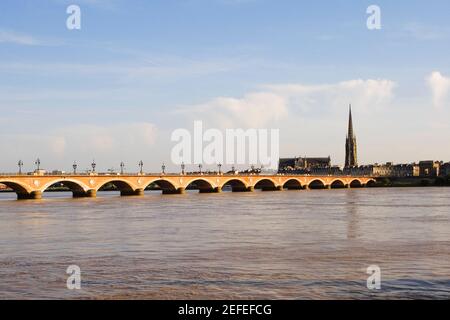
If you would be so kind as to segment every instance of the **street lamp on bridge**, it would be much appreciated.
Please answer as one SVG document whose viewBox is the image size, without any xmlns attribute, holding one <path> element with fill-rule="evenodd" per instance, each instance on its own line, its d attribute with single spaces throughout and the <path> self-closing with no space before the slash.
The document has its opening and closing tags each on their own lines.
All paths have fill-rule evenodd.
<svg viewBox="0 0 450 320">
<path fill-rule="evenodd" d="M 125 165 L 123 161 L 120 163 L 120 169 L 121 167 L 120 174 L 123 175 L 124 171 L 124 169 Z"/>
<path fill-rule="evenodd" d="M 221 171 L 222 164 L 220 162 L 218 165 L 218 173 L 220 176 L 222 172 Z"/>
<path fill-rule="evenodd" d="M 20 159 L 18 163 L 19 171 L 19 175 L 22 174 L 23 161 L 21 160 Z"/>
<path fill-rule="evenodd" d="M 92 169 L 92 173 L 95 173 L 96 164 L 94 159 L 93 162 L 91 164 Z"/>
<path fill-rule="evenodd" d="M 74 160 L 73 166 L 72 164 L 73 170 L 73 174 L 76 174 L 77 172 L 77 168 L 78 166 L 76 162 Z"/>
<path fill-rule="evenodd" d="M 140 160 L 138 165 L 139 165 L 140 169 L 140 173 L 142 176 L 143 172 L 143 166 L 144 164 L 142 160 Z"/>
<path fill-rule="evenodd" d="M 181 164 L 181 169 L 182 171 L 181 170 L 182 175 L 185 175 L 185 164 L 183 161 Z"/>
<path fill-rule="evenodd" d="M 165 174 L 165 171 L 166 167 L 164 163 L 163 162 L 161 169 L 162 167 L 162 174 Z"/>
<path fill-rule="evenodd" d="M 37 166 L 37 171 L 41 170 L 40 169 L 40 166 L 41 162 L 39 158 L 35 161 L 36 168 Z"/>
<path fill-rule="evenodd" d="M 200 164 L 198 165 L 199 169 L 199 173 L 202 174 L 202 166 L 203 168 L 202 164 Z"/>
</svg>

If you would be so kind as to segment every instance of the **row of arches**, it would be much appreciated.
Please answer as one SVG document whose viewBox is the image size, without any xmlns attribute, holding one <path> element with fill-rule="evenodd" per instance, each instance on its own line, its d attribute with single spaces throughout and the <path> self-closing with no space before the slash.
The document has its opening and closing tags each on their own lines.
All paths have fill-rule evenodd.
<svg viewBox="0 0 450 320">
<path fill-rule="evenodd" d="M 42 192 L 49 191 L 71 191 L 74 197 L 96 196 L 97 191 L 118 191 L 123 195 L 139 195 L 144 193 L 144 190 L 159 190 L 166 194 L 181 193 L 185 190 L 198 190 L 202 193 L 217 192 L 224 190 L 238 192 L 258 190 L 267 191 L 277 190 L 324 189 L 353 188 L 358 188 L 364 186 L 360 180 L 355 178 L 350 183 L 346 184 L 341 179 L 336 179 L 329 184 L 325 184 L 325 182 L 319 179 L 312 180 L 307 185 L 303 185 L 298 179 L 293 178 L 287 181 L 282 185 L 276 185 L 272 179 L 264 177 L 251 186 L 247 185 L 244 181 L 238 178 L 231 178 L 218 187 L 214 186 L 205 179 L 200 178 L 190 181 L 186 187 L 178 188 L 170 181 L 162 179 L 153 181 L 142 189 L 136 190 L 127 182 L 119 179 L 108 181 L 95 190 L 88 190 L 80 184 L 74 181 L 69 181 L 65 180 L 53 182 L 44 188 Z M 24 198 L 37 198 L 33 193 L 28 192 L 26 188 L 18 183 L 7 181 L 0 181 L 0 183 L 5 185 L 17 193 L 19 199 Z M 366 186 L 372 186 L 375 182 L 371 179 Z"/>
</svg>

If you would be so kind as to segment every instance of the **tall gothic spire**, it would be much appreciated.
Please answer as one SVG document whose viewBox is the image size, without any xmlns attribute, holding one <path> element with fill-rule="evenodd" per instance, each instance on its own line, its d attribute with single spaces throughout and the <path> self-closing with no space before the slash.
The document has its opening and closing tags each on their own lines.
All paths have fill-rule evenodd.
<svg viewBox="0 0 450 320">
<path fill-rule="evenodd" d="M 352 118 L 351 103 L 349 106 L 349 113 L 348 130 L 348 137 L 350 138 L 354 137 L 353 128 Z"/>
<path fill-rule="evenodd" d="M 349 112 L 348 131 L 346 141 L 345 165 L 346 168 L 349 168 L 358 166 L 357 159 L 357 151 L 356 138 L 354 134 L 352 120 L 351 103 L 349 107 Z"/>
</svg>

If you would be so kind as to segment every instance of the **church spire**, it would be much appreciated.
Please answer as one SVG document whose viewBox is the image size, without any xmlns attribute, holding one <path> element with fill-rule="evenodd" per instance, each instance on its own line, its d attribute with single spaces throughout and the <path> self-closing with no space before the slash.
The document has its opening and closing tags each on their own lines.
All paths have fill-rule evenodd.
<svg viewBox="0 0 450 320">
<path fill-rule="evenodd" d="M 358 166 L 357 161 L 357 151 L 356 138 L 354 134 L 352 118 L 352 116 L 351 103 L 349 106 L 349 110 L 348 131 L 346 141 L 345 165 L 346 168 L 349 168 Z"/>
<path fill-rule="evenodd" d="M 349 106 L 349 112 L 348 129 L 348 137 L 350 138 L 354 137 L 353 129 L 352 116 L 351 103 Z"/>
</svg>

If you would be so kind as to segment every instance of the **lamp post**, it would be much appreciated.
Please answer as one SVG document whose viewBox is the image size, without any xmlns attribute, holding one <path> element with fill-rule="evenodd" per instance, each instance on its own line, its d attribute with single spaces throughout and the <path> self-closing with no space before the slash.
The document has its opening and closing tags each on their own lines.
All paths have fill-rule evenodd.
<svg viewBox="0 0 450 320">
<path fill-rule="evenodd" d="M 182 172 L 181 170 L 182 175 L 185 175 L 185 163 L 183 162 L 182 161 L 181 168 Z"/>
<path fill-rule="evenodd" d="M 40 166 L 41 162 L 39 158 L 35 161 L 36 168 L 37 166 L 37 171 L 41 170 L 40 169 Z"/>
<path fill-rule="evenodd" d="M 222 165 L 220 162 L 218 165 L 218 174 L 221 175 L 222 174 L 221 169 Z"/>
<path fill-rule="evenodd" d="M 73 166 L 72 164 L 73 170 L 73 174 L 76 174 L 78 165 L 77 164 L 74 160 Z"/>
<path fill-rule="evenodd" d="M 143 166 L 144 164 L 142 160 L 140 160 L 138 164 L 140 168 L 140 173 L 142 176 L 143 172 Z"/>
<path fill-rule="evenodd" d="M 162 169 L 162 173 L 164 176 L 165 172 L 166 167 L 164 163 L 163 163 L 161 167 Z"/>
<path fill-rule="evenodd" d="M 95 173 L 96 164 L 94 159 L 93 162 L 91 164 L 92 169 L 92 173 Z"/>
<path fill-rule="evenodd" d="M 19 175 L 23 174 L 22 173 L 23 161 L 21 160 L 20 159 L 18 163 L 19 169 Z"/>
<path fill-rule="evenodd" d="M 123 161 L 120 163 L 120 167 L 121 169 L 120 174 L 123 175 L 124 171 L 124 169 L 125 165 Z"/>
<path fill-rule="evenodd" d="M 202 174 L 202 164 L 200 164 L 198 165 L 199 169 L 199 173 Z"/>
<path fill-rule="evenodd" d="M 236 170 L 235 171 L 235 167 L 233 164 L 232 169 L 233 176 L 235 174 Z"/>
<path fill-rule="evenodd" d="M 251 165 L 251 171 L 253 174 L 255 167 L 254 165 Z"/>
</svg>

